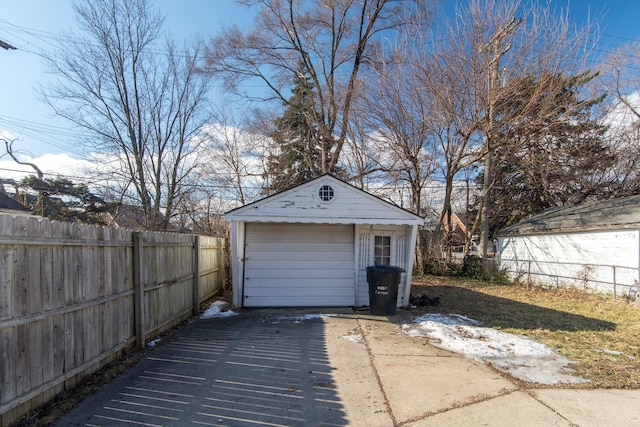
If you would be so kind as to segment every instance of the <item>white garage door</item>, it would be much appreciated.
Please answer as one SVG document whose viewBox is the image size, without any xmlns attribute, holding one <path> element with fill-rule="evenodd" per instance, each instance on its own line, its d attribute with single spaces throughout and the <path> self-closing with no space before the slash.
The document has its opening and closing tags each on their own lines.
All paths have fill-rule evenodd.
<svg viewBox="0 0 640 427">
<path fill-rule="evenodd" d="M 353 227 L 348 225 L 285 224 L 246 224 L 246 237 L 243 305 L 247 307 L 323 306 L 351 306 L 355 303 L 353 232 Z"/>
</svg>

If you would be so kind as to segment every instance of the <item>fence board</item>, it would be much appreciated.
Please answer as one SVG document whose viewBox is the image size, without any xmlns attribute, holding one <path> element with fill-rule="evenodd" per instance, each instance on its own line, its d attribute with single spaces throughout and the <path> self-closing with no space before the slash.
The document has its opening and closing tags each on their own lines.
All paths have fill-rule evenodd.
<svg viewBox="0 0 640 427">
<path fill-rule="evenodd" d="M 39 266 L 40 277 L 39 278 L 41 299 L 40 306 L 40 311 L 45 311 L 50 310 L 53 306 L 53 279 L 52 246 L 50 245 L 39 247 L 39 253 L 37 259 Z M 50 222 L 38 223 L 37 233 L 34 233 L 33 237 L 40 237 L 51 240 L 51 231 Z"/>
<path fill-rule="evenodd" d="M 42 383 L 46 383 L 55 378 L 54 355 L 55 325 L 55 317 L 48 317 L 42 320 L 42 357 Z"/>
<path fill-rule="evenodd" d="M 99 354 L 99 335 L 101 334 L 102 330 L 98 321 L 99 319 L 97 315 L 98 310 L 96 306 L 91 306 L 82 310 L 84 320 L 83 325 L 83 362 L 91 359 L 95 357 Z"/>
<path fill-rule="evenodd" d="M 83 365 L 85 358 L 85 352 L 86 344 L 84 340 L 84 333 L 85 321 L 84 314 L 85 310 L 83 309 L 72 313 L 73 317 L 72 325 L 73 341 L 74 346 L 72 350 L 74 353 L 73 363 L 69 367 L 70 369 L 74 367 Z"/>
<path fill-rule="evenodd" d="M 13 246 L 4 244 L 0 246 L 0 261 L 4 267 L 0 269 L 0 319 L 9 318 L 13 317 L 14 313 L 14 290 L 14 283 L 16 282 L 15 271 L 15 266 L 16 260 Z M 7 234 L 12 234 L 12 224 L 10 216 L 0 215 L 0 233 Z"/>
<path fill-rule="evenodd" d="M 42 321 L 31 322 L 26 329 L 28 336 L 28 365 L 30 369 L 25 371 L 25 375 L 28 375 L 28 386 L 27 390 L 30 390 L 30 384 L 43 384 L 43 378 L 42 370 L 43 362 L 43 334 Z"/>
<path fill-rule="evenodd" d="M 81 268 L 82 262 L 82 246 L 71 246 L 70 264 L 71 268 L 73 303 L 78 304 L 84 302 L 84 293 L 82 281 L 82 272 Z M 77 228 L 75 224 L 68 224 L 68 230 L 70 238 L 81 240 L 83 236 L 77 235 L 76 230 Z"/>
<path fill-rule="evenodd" d="M 75 341 L 75 323 L 74 321 L 76 313 L 72 312 L 73 313 L 67 313 L 63 315 L 64 339 L 64 365 L 63 374 L 70 370 L 74 366 L 76 366 L 75 353 L 76 344 Z"/>
<path fill-rule="evenodd" d="M 16 328 L 13 327 L 0 330 L 0 343 L 2 344 L 0 353 L 3 363 L 0 364 L 1 385 L 0 390 L 0 402 L 12 401 L 17 395 L 16 372 L 17 374 L 16 363 L 16 354 L 17 350 L 16 335 Z"/>
<path fill-rule="evenodd" d="M 100 273 L 98 276 L 101 280 L 101 287 L 102 289 L 101 296 L 107 295 L 111 295 L 113 291 L 112 263 L 112 255 L 115 248 L 103 246 L 101 247 L 102 259 L 99 265 L 100 269 Z M 111 241 L 111 229 L 105 227 L 99 228 L 101 241 Z"/>
<path fill-rule="evenodd" d="M 200 289 L 201 285 L 200 276 L 200 237 L 195 235 L 194 242 L 194 257 L 193 261 L 194 283 L 192 295 L 193 301 L 193 305 L 192 310 L 194 315 L 197 315 L 199 311 L 200 299 Z"/>
<path fill-rule="evenodd" d="M 81 256 L 82 258 L 80 262 L 81 267 L 81 281 L 83 293 L 83 297 L 82 302 L 90 301 L 98 298 L 98 293 L 97 282 L 95 278 L 95 273 L 97 253 L 95 247 L 89 246 L 82 246 L 81 251 Z M 88 227 L 86 231 L 87 237 L 91 240 L 96 240 L 95 227 Z"/>
<path fill-rule="evenodd" d="M 64 247 L 56 242 L 62 238 L 62 230 L 61 223 L 57 221 L 51 223 L 51 262 L 51 271 L 53 294 L 51 308 L 60 307 L 64 305 L 65 298 L 64 253 Z"/>
<path fill-rule="evenodd" d="M 28 258 L 26 268 L 27 281 L 26 285 L 27 303 L 27 313 L 32 313 L 41 311 L 42 301 L 42 291 L 40 282 L 41 278 L 40 271 L 40 248 L 36 246 L 29 246 L 27 249 Z M 31 218 L 27 219 L 26 230 L 26 234 L 27 238 L 34 238 L 40 235 L 40 223 L 37 218 Z"/>
<path fill-rule="evenodd" d="M 66 338 L 65 321 L 65 315 L 58 315 L 53 318 L 53 349 L 52 349 L 54 369 L 53 370 L 54 378 L 58 378 L 64 374 L 65 360 L 65 342 Z"/>
<path fill-rule="evenodd" d="M 14 313 L 19 316 L 29 313 L 28 308 L 28 277 L 29 266 L 28 247 L 19 246 L 14 248 L 15 258 L 16 256 L 14 272 L 15 276 L 13 289 L 14 289 L 15 302 Z M 15 221 L 12 227 L 12 236 L 24 236 L 26 239 L 26 226 L 25 221 L 21 219 L 21 221 Z"/>
<path fill-rule="evenodd" d="M 66 246 L 60 249 L 62 259 L 60 261 L 64 282 L 63 294 L 64 296 L 64 306 L 72 306 L 75 302 L 74 275 L 74 248 Z M 66 228 L 63 232 L 67 231 Z"/>
<path fill-rule="evenodd" d="M 15 344 L 16 342 L 16 351 L 14 355 L 15 359 L 16 392 L 17 396 L 26 393 L 30 390 L 30 384 L 29 380 L 30 376 L 29 342 L 28 325 L 19 325 L 16 328 Z"/>
</svg>

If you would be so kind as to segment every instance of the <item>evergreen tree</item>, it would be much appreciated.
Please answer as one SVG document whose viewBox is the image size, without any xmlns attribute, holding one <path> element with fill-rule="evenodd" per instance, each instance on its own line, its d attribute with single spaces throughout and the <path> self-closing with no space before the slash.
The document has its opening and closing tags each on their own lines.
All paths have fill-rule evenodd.
<svg viewBox="0 0 640 427">
<path fill-rule="evenodd" d="M 100 197 L 93 194 L 85 184 L 79 184 L 63 177 L 51 178 L 41 178 L 31 175 L 24 178 L 16 185 L 25 189 L 24 205 L 34 208 L 31 204 L 36 203 L 36 197 L 32 195 L 31 202 L 25 192 L 41 194 L 44 196 L 42 214 L 50 219 L 63 221 L 75 219 L 85 223 L 103 224 L 103 220 L 100 215 L 116 204 L 106 202 Z"/>
<path fill-rule="evenodd" d="M 509 87 L 496 108 L 497 136 L 501 141 L 494 153 L 493 162 L 494 189 L 491 196 L 490 210 L 491 214 L 490 228 L 494 232 L 548 208 L 575 204 L 586 200 L 607 198 L 607 190 L 611 183 L 607 172 L 615 160 L 604 139 L 606 129 L 593 114 L 596 106 L 603 100 L 603 96 L 581 100 L 581 88 L 596 76 L 591 73 L 572 76 L 544 76 L 547 82 L 555 81 L 548 86 L 563 89 L 546 91 L 533 101 L 528 94 L 534 92 L 534 85 L 541 84 L 541 80 L 522 79 Z M 529 105 L 527 114 L 519 116 L 516 112 L 521 110 L 523 102 L 536 102 L 535 109 Z M 549 109 L 549 105 L 556 105 L 555 109 Z M 559 85 L 557 79 L 561 79 L 563 84 Z"/>
<path fill-rule="evenodd" d="M 322 173 L 321 158 L 321 148 L 317 122 L 319 115 L 316 109 L 313 99 L 314 86 L 310 78 L 303 74 L 301 66 L 294 78 L 295 85 L 292 90 L 292 95 L 287 102 L 282 116 L 274 120 L 275 129 L 271 136 L 277 147 L 276 153 L 268 158 L 267 167 L 267 174 L 270 178 L 269 187 L 265 191 L 270 194 L 305 182 L 318 176 Z"/>
</svg>

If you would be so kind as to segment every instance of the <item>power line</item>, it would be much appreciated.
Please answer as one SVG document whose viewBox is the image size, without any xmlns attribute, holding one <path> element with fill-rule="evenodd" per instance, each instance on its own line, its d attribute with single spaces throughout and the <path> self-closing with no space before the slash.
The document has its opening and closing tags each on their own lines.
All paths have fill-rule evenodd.
<svg viewBox="0 0 640 427">
<path fill-rule="evenodd" d="M 52 126 L 24 120 L 10 118 L 6 116 L 0 116 L 0 125 L 7 130 L 17 133 L 19 135 L 27 136 L 33 140 L 41 142 L 71 153 L 78 154 L 82 154 L 75 149 L 69 140 L 77 138 L 78 134 L 74 133 L 62 127 Z"/>
</svg>

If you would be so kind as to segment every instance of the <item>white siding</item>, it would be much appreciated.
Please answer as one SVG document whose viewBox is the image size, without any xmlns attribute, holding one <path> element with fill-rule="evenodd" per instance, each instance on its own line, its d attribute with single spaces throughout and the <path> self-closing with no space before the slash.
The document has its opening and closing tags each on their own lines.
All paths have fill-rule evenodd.
<svg viewBox="0 0 640 427">
<path fill-rule="evenodd" d="M 406 260 L 406 248 L 405 237 L 404 233 L 403 235 L 396 235 L 396 247 L 395 251 L 396 257 L 395 265 L 407 269 Z"/>
<path fill-rule="evenodd" d="M 633 284 L 633 276 L 627 273 L 640 267 L 640 232 L 636 230 L 620 230 L 616 231 L 596 231 L 577 233 L 566 233 L 513 236 L 499 238 L 500 268 L 505 269 L 514 276 L 518 274 L 526 278 L 530 275 L 534 282 L 548 282 L 555 285 L 569 284 L 579 286 L 586 274 L 594 283 L 614 283 L 614 266 L 628 269 L 619 269 L 615 279 L 615 283 L 629 285 Z M 595 286 L 597 290 L 607 291 L 611 289 L 599 289 Z M 545 275 L 554 279 L 544 279 Z"/>
<path fill-rule="evenodd" d="M 243 305 L 247 307 L 314 306 L 351 306 L 355 303 L 353 226 L 341 225 L 268 224 L 257 223 L 246 225 L 246 239 L 244 275 Z"/>
<path fill-rule="evenodd" d="M 324 176 L 317 179 L 227 213 L 226 218 L 232 221 L 261 222 L 285 222 L 343 224 L 403 224 L 420 225 L 424 222 L 422 218 L 330 176 Z M 334 196 L 332 200 L 326 201 L 321 200 L 318 194 L 320 188 L 325 185 L 330 185 L 334 191 Z"/>
</svg>

